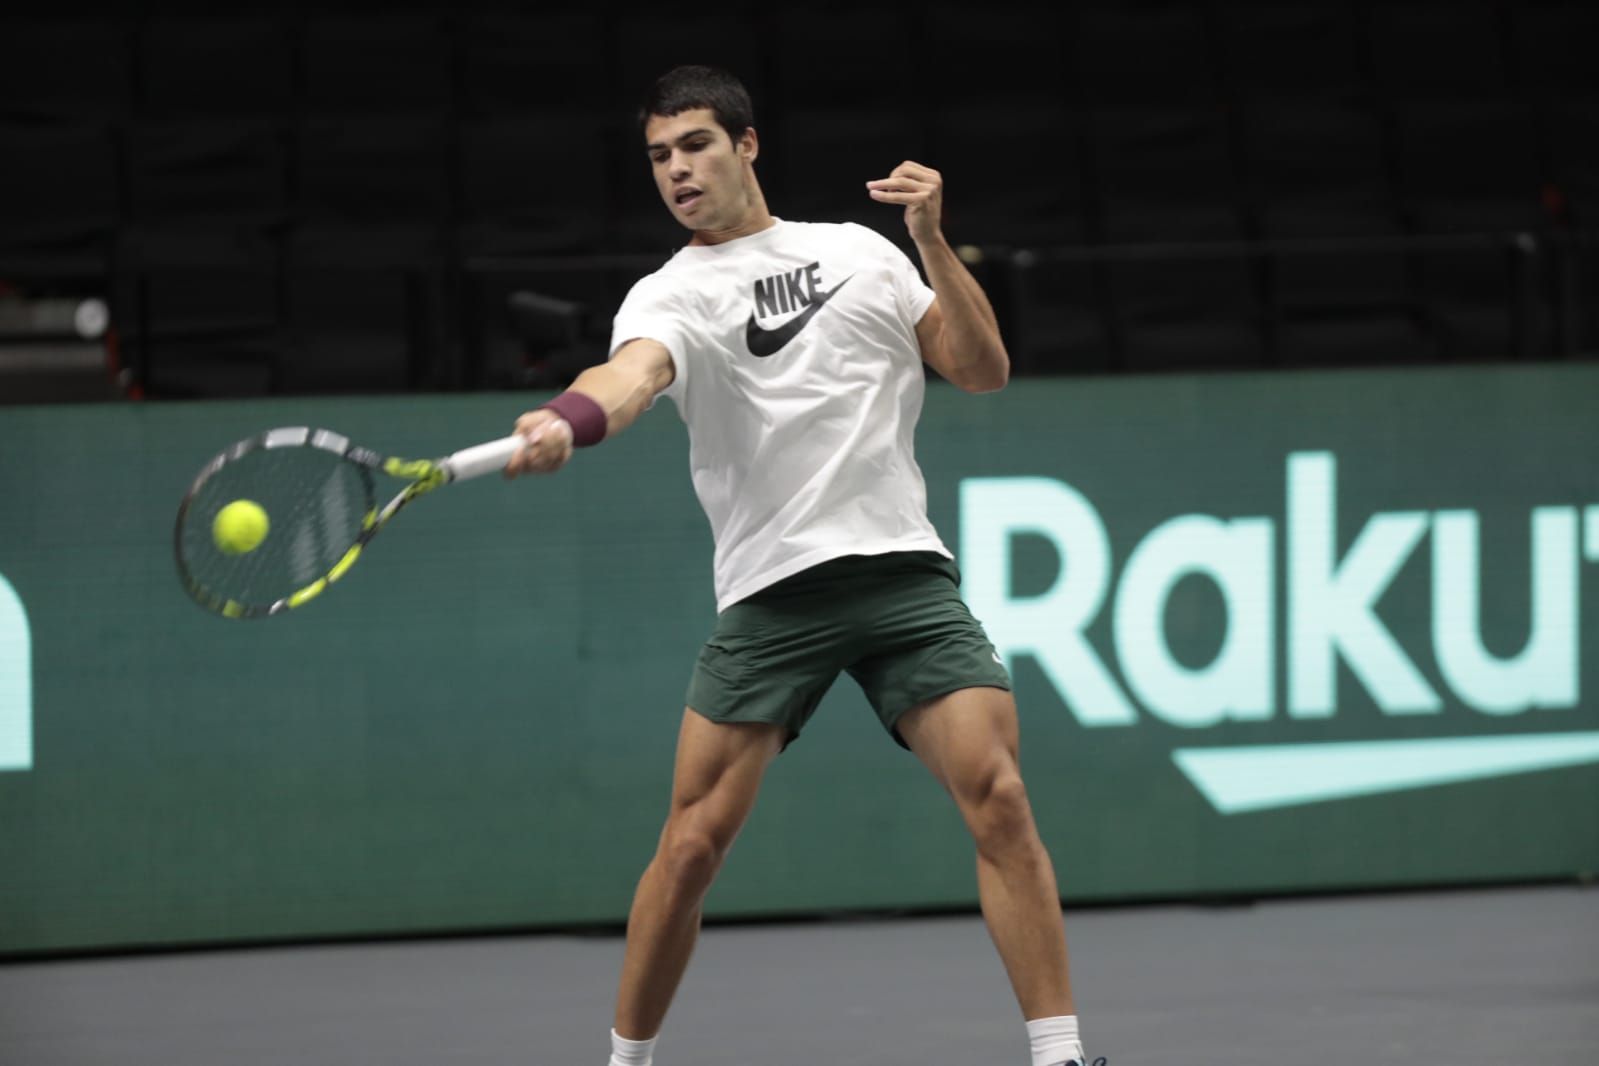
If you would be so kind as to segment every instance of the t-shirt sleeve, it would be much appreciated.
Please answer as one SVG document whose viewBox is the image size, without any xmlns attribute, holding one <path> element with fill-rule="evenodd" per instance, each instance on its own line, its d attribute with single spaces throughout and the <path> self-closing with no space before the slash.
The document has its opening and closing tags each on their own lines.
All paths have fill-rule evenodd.
<svg viewBox="0 0 1599 1066">
<path fill-rule="evenodd" d="M 688 331 L 678 292 L 654 275 L 642 279 L 631 288 L 614 317 L 608 358 L 612 358 L 629 341 L 643 338 L 656 341 L 666 348 L 673 363 L 674 379 L 664 392 L 681 408 L 688 375 L 691 349 L 688 343 Z"/>
<path fill-rule="evenodd" d="M 869 227 L 859 226 L 860 230 L 887 264 L 891 273 L 898 308 L 906 323 L 913 329 L 920 321 L 936 298 L 936 293 L 924 282 L 916 265 L 899 246 Z"/>
</svg>

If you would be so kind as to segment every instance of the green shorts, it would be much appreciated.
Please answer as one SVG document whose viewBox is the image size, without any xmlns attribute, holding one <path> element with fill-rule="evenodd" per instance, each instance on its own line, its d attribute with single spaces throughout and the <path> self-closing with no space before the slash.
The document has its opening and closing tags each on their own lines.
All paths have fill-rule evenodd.
<svg viewBox="0 0 1599 1066">
<path fill-rule="evenodd" d="M 838 557 L 769 586 L 722 612 L 700 655 L 687 691 L 687 706 L 715 722 L 774 722 L 787 727 L 786 744 L 796 738 L 840 672 L 848 672 L 862 689 L 884 727 L 902 747 L 907 746 L 894 726 L 900 716 L 916 705 L 960 689 L 984 686 L 1010 690 L 1010 678 L 984 631 L 958 594 L 959 572 L 953 562 L 932 551 Z"/>
</svg>

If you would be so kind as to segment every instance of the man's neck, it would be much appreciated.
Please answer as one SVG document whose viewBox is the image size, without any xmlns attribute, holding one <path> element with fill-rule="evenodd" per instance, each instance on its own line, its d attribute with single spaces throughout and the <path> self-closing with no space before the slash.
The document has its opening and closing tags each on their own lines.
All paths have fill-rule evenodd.
<svg viewBox="0 0 1599 1066">
<path fill-rule="evenodd" d="M 721 230 L 696 230 L 688 244 L 692 246 L 710 246 L 724 243 L 760 232 L 775 224 L 775 220 L 763 205 L 751 212 L 737 225 Z"/>
</svg>

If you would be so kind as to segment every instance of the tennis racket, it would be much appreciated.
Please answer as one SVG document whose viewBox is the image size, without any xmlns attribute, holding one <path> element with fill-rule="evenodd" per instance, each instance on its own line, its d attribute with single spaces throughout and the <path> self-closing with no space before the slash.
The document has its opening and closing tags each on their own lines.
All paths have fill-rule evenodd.
<svg viewBox="0 0 1599 1066">
<path fill-rule="evenodd" d="M 410 460 L 380 455 L 324 428 L 276 428 L 236 443 L 206 463 L 179 505 L 175 527 L 175 556 L 182 586 L 200 606 L 232 619 L 269 617 L 305 605 L 346 574 L 378 531 L 413 499 L 452 482 L 477 477 L 500 470 L 526 441 L 517 435 L 471 447 L 437 460 Z M 236 536 L 230 543 L 217 519 L 224 508 L 240 502 L 259 517 L 259 524 L 248 526 L 243 546 Z M 405 483 L 381 509 L 378 505 L 379 474 Z"/>
</svg>

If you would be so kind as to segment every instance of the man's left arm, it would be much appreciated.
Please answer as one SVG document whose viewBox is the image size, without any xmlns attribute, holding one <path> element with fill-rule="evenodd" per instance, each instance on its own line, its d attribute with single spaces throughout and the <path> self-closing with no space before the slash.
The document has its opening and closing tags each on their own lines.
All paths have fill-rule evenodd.
<svg viewBox="0 0 1599 1066">
<path fill-rule="evenodd" d="M 907 160 L 893 170 L 888 178 L 867 182 L 870 196 L 878 202 L 904 204 L 907 229 L 918 250 L 929 283 L 937 298 L 915 327 L 924 360 L 944 378 L 969 393 L 996 391 L 1007 383 L 1010 364 L 992 307 L 981 287 L 949 245 L 941 230 L 942 177 L 937 171 Z"/>
</svg>

